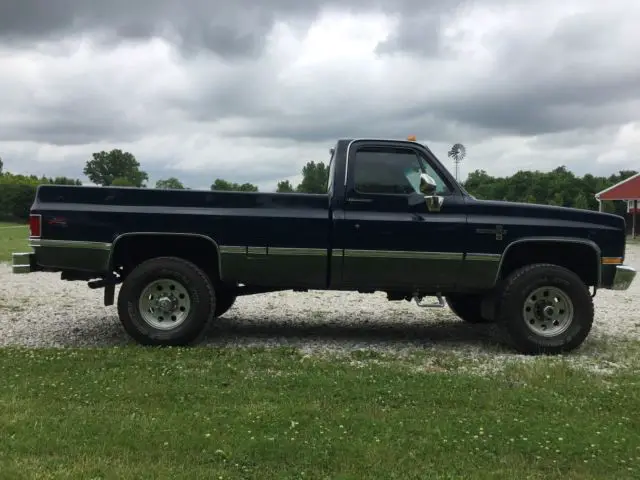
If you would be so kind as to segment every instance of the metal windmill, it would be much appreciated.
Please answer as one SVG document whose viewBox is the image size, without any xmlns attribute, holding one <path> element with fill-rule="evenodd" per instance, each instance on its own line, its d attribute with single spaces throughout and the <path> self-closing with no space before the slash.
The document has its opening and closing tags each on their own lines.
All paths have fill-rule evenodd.
<svg viewBox="0 0 640 480">
<path fill-rule="evenodd" d="M 451 148 L 448 153 L 448 157 L 453 159 L 455 167 L 455 175 L 456 181 L 458 181 L 459 173 L 459 166 L 462 161 L 466 155 L 466 147 L 460 143 L 456 143 Z"/>
</svg>

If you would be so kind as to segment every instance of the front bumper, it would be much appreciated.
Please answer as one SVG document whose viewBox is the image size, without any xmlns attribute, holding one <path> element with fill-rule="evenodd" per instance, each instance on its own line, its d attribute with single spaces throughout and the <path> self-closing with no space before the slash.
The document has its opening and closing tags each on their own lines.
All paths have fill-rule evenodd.
<svg viewBox="0 0 640 480">
<path fill-rule="evenodd" d="M 12 270 L 13 274 L 24 274 L 33 272 L 35 263 L 34 258 L 34 253 L 12 253 Z"/>
<path fill-rule="evenodd" d="M 612 284 L 610 288 L 612 290 L 627 290 L 633 282 L 637 273 L 635 269 L 629 266 L 621 265 L 617 265 L 616 268 Z"/>
</svg>

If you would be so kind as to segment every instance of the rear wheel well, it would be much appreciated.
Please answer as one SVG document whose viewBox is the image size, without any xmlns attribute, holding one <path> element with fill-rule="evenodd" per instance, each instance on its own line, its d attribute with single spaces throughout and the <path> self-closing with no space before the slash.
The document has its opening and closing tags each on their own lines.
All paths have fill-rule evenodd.
<svg viewBox="0 0 640 480">
<path fill-rule="evenodd" d="M 199 267 L 214 281 L 220 280 L 220 270 L 219 253 L 217 245 L 208 237 L 192 235 L 139 234 L 126 236 L 115 241 L 111 255 L 111 271 L 121 271 L 124 277 L 138 265 L 151 258 L 166 256 L 178 257 L 190 261 Z"/>
<path fill-rule="evenodd" d="M 505 254 L 500 271 L 499 278 L 505 278 L 511 273 L 524 266 L 537 263 L 548 263 L 566 268 L 578 275 L 587 286 L 594 286 L 598 285 L 600 262 L 599 254 L 594 247 L 584 243 L 562 242 L 523 242 L 510 247 Z"/>
</svg>

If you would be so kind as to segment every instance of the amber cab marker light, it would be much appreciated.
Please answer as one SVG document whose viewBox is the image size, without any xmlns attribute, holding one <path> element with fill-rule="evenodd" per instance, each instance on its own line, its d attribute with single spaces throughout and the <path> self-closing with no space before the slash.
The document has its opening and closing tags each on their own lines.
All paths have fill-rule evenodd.
<svg viewBox="0 0 640 480">
<path fill-rule="evenodd" d="M 602 257 L 602 264 L 609 265 L 621 265 L 623 262 L 623 258 L 621 257 Z"/>
<path fill-rule="evenodd" d="M 407 138 L 408 142 L 409 141 L 415 142 L 417 139 L 415 135 L 409 135 Z"/>
</svg>

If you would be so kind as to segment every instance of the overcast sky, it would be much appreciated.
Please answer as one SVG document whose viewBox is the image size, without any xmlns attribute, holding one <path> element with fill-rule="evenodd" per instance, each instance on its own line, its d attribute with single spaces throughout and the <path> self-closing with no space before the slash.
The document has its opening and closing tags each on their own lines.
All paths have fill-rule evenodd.
<svg viewBox="0 0 640 480">
<path fill-rule="evenodd" d="M 497 176 L 523 169 L 549 170 L 563 164 L 577 173 L 611 174 L 621 169 L 640 169 L 640 32 L 640 1 L 636 0 L 384 0 L 253 0 L 0 0 L 0 154 L 8 171 L 71 176 L 86 181 L 81 172 L 92 152 L 120 148 L 132 152 L 154 180 L 175 175 L 193 188 L 208 187 L 216 177 L 258 184 L 262 190 L 273 190 L 280 179 L 298 180 L 299 169 L 309 160 L 328 161 L 328 151 L 337 138 L 366 136 L 403 138 L 413 133 L 454 170 L 445 152 L 458 141 L 468 146 L 461 177 L 480 167 Z"/>
</svg>

